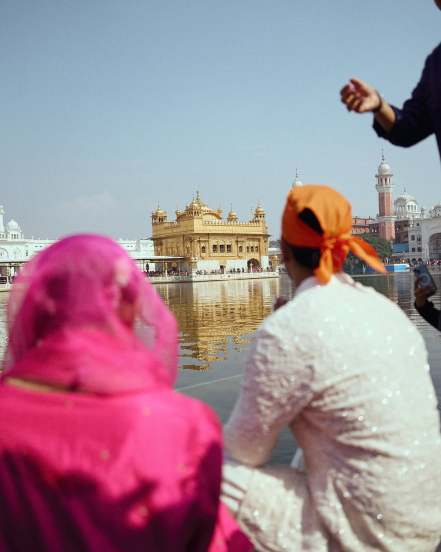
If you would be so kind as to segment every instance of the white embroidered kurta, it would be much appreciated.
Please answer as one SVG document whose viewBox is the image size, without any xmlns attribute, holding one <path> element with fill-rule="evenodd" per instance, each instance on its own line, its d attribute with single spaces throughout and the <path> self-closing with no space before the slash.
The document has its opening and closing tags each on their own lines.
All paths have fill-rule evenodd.
<svg viewBox="0 0 441 552">
<path fill-rule="evenodd" d="M 441 536 L 441 441 L 436 398 L 430 377 L 425 346 L 420 333 L 396 305 L 372 289 L 356 284 L 348 276 L 339 275 L 322 287 L 314 277 L 304 281 L 291 301 L 267 318 L 258 331 L 247 362 L 240 396 L 225 430 L 225 445 L 228 456 L 240 464 L 226 462 L 224 480 L 224 498 L 260 551 L 359 551 L 428 552 L 434 550 Z M 305 472 L 287 466 L 253 469 L 267 462 L 280 430 L 289 427 L 304 453 Z"/>
</svg>

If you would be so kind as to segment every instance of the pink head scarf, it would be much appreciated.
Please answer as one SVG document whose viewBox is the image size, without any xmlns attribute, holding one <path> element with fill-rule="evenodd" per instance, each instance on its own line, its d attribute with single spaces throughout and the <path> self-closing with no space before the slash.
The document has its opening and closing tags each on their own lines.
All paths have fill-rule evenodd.
<svg viewBox="0 0 441 552">
<path fill-rule="evenodd" d="M 175 319 L 147 279 L 124 250 L 111 239 L 95 235 L 78 235 L 63 239 L 41 252 L 24 267 L 14 283 L 8 303 L 8 344 L 3 363 L 4 377 L 16 377 L 78 391 L 101 394 L 141 391 L 160 385 L 170 387 L 175 380 L 177 367 L 177 327 Z"/>
</svg>

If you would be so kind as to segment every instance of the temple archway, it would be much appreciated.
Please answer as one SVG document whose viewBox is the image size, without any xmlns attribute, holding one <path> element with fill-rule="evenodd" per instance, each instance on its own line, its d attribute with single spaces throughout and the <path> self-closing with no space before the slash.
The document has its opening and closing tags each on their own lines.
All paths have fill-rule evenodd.
<svg viewBox="0 0 441 552">
<path fill-rule="evenodd" d="M 249 259 L 247 262 L 247 267 L 249 271 L 254 271 L 260 269 L 260 264 L 258 260 L 253 258 L 254 259 Z"/>
<path fill-rule="evenodd" d="M 429 240 L 429 257 L 435 259 L 441 259 L 441 233 L 436 233 L 431 236 Z"/>
</svg>

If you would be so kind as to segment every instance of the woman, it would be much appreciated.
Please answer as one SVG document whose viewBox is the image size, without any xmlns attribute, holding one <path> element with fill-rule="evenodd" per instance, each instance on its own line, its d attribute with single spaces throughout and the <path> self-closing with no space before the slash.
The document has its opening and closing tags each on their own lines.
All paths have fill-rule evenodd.
<svg viewBox="0 0 441 552">
<path fill-rule="evenodd" d="M 377 271 L 385 271 L 373 248 L 351 233 L 351 206 L 343 196 L 326 186 L 309 186 L 293 188 L 288 196 L 282 221 L 282 245 L 286 269 L 296 286 L 295 297 L 266 319 L 257 333 L 247 362 L 240 397 L 225 428 L 225 447 L 231 459 L 225 466 L 223 497 L 260 552 L 338 551 L 429 552 L 435 549 L 441 534 L 441 442 L 435 394 L 428 370 L 427 354 L 422 337 L 398 306 L 370 288 L 357 284 L 341 270 L 349 250 Z M 264 467 L 283 428 L 289 428 L 304 453 L 304 469 L 294 469 L 287 465 Z"/>
<path fill-rule="evenodd" d="M 221 439 L 218 421 L 209 408 L 172 390 L 177 368 L 177 330 L 175 320 L 152 287 L 125 252 L 110 239 L 92 235 L 81 235 L 63 239 L 42 252 L 26 265 L 14 284 L 8 303 L 8 341 L 0 389 L 0 549 L 8 551 L 166 551 L 249 550 L 248 543 L 218 504 L 221 468 Z"/>
</svg>

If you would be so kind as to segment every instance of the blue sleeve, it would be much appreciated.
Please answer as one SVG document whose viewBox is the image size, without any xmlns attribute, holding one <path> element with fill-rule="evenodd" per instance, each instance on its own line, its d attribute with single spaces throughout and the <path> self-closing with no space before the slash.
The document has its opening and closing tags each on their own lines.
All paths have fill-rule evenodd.
<svg viewBox="0 0 441 552">
<path fill-rule="evenodd" d="M 433 133 L 434 129 L 428 106 L 429 80 L 429 76 L 431 69 L 431 55 L 427 58 L 421 78 L 419 82 L 413 91 L 411 97 L 406 101 L 401 109 L 391 106 L 395 113 L 396 117 L 396 121 L 393 128 L 388 132 L 383 129 L 374 118 L 373 127 L 379 137 L 384 138 L 393 144 L 404 147 L 409 147 L 423 140 Z"/>
</svg>

